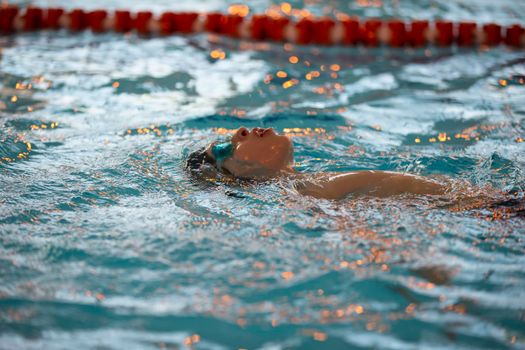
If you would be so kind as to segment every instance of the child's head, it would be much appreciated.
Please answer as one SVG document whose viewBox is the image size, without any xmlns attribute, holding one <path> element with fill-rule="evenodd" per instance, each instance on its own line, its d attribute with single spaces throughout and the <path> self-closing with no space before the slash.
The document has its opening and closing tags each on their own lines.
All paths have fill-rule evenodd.
<svg viewBox="0 0 525 350">
<path fill-rule="evenodd" d="M 293 144 L 287 136 L 279 135 L 271 128 L 254 128 L 250 131 L 242 126 L 234 134 L 231 139 L 225 142 L 214 142 L 204 149 L 191 153 L 187 161 L 187 167 L 193 170 L 200 170 L 203 164 L 212 165 L 218 169 L 231 174 L 236 177 L 245 178 L 265 178 L 274 176 L 284 171 L 288 171 L 291 167 L 293 160 Z"/>
</svg>

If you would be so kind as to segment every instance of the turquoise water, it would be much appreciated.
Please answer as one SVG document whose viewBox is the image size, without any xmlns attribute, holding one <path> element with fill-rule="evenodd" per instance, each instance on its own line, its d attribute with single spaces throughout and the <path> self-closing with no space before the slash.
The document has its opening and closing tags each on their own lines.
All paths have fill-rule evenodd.
<svg viewBox="0 0 525 350">
<path fill-rule="evenodd" d="M 183 170 L 186 154 L 239 126 L 271 126 L 294 137 L 296 168 L 304 172 L 373 169 L 404 171 L 431 176 L 445 175 L 460 186 L 465 180 L 484 193 L 524 192 L 525 139 L 525 53 L 504 48 L 489 50 L 408 50 L 301 47 L 246 43 L 208 35 L 145 39 L 133 36 L 54 33 L 39 33 L 0 38 L 0 349 L 412 349 L 525 349 L 525 220 L 514 204 L 506 212 L 489 203 L 457 211 L 433 198 L 351 198 L 337 202 L 300 197 L 282 183 L 198 184 Z M 378 1 L 311 3 L 307 7 L 316 14 L 333 8 L 373 16 L 412 18 L 494 19 L 502 23 L 524 22 L 524 5 L 515 1 Z M 89 6 L 167 9 L 172 1 L 155 1 L 151 6 L 136 1 L 92 1 Z M 201 10 L 225 10 L 230 2 L 205 0 L 198 5 Z M 38 3 L 84 7 L 83 1 L 59 1 Z M 262 0 L 251 3 L 258 12 L 271 3 Z M 181 0 L 174 8 L 190 9 L 195 3 Z M 211 59 L 213 49 L 225 52 L 225 59 Z M 292 64 L 289 57 L 296 56 L 300 62 Z"/>
</svg>

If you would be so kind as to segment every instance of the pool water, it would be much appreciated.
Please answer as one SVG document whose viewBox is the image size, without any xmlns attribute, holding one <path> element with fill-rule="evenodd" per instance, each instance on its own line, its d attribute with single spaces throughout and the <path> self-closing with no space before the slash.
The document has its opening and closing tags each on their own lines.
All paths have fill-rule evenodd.
<svg viewBox="0 0 525 350">
<path fill-rule="evenodd" d="M 419 50 L 301 47 L 276 44 L 243 42 L 205 35 L 145 39 L 111 34 L 98 34 L 32 33 L 0 38 L 0 349 L 525 349 L 525 220 L 518 204 L 525 188 L 525 52 L 507 49 L 434 49 Z M 489 203 L 455 210 L 431 198 L 349 198 L 337 202 L 298 196 L 283 182 L 258 183 L 198 183 L 183 169 L 187 154 L 243 125 L 272 127 L 293 137 L 297 170 L 305 172 L 379 169 L 445 177 L 504 198 L 509 191 L 518 199 L 504 207 Z M 524 21 L 524 4 L 513 1 L 411 1 L 291 2 L 294 7 L 306 7 L 316 14 L 337 9 L 366 16 L 492 20 L 505 24 Z M 171 2 L 119 1 L 91 1 L 88 6 L 170 9 Z M 226 10 L 231 1 L 199 1 L 198 10 Z M 33 1 L 40 5 L 86 6 L 83 1 Z M 251 4 L 256 13 L 269 7 L 272 2 L 260 0 Z M 178 1 L 174 9 L 191 9 L 194 1 Z"/>
</svg>

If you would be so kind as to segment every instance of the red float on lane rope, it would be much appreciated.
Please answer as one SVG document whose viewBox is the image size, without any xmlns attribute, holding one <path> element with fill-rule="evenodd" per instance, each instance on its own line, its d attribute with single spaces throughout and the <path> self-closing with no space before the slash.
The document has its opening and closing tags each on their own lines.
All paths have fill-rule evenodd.
<svg viewBox="0 0 525 350">
<path fill-rule="evenodd" d="M 347 45 L 356 45 L 359 43 L 360 37 L 359 21 L 355 19 L 344 19 L 342 22 L 344 30 L 344 32 L 343 43 Z"/>
<path fill-rule="evenodd" d="M 410 26 L 410 30 L 407 33 L 407 40 L 409 44 L 415 47 L 421 47 L 426 45 L 428 40 L 427 39 L 427 33 L 429 29 L 429 22 L 425 20 L 426 21 L 413 21 Z"/>
<path fill-rule="evenodd" d="M 305 44 L 307 44 L 311 42 L 313 38 L 313 21 L 307 18 L 303 18 L 298 22 L 296 23 L 295 27 L 297 34 L 296 43 L 304 45 Z"/>
<path fill-rule="evenodd" d="M 209 32 L 220 33 L 222 19 L 223 15 L 220 13 L 210 13 L 206 15 L 205 30 Z"/>
<path fill-rule="evenodd" d="M 316 44 L 325 45 L 329 45 L 333 43 L 331 34 L 336 24 L 334 20 L 330 18 L 323 18 L 312 22 L 312 42 Z"/>
<path fill-rule="evenodd" d="M 239 36 L 239 28 L 241 24 L 243 21 L 243 17 L 236 15 L 228 15 L 224 16 L 221 16 L 221 19 L 219 29 L 219 33 L 220 33 L 233 37 L 238 38 Z"/>
<path fill-rule="evenodd" d="M 115 16 L 114 23 L 114 28 L 116 32 L 123 33 L 129 32 L 133 27 L 133 22 L 130 11 L 118 10 L 116 10 L 114 16 Z"/>
<path fill-rule="evenodd" d="M 80 9 L 75 9 L 69 13 L 69 29 L 72 31 L 81 31 L 86 29 L 87 27 L 87 13 Z"/>
<path fill-rule="evenodd" d="M 484 39 L 482 44 L 490 46 L 496 46 L 500 44 L 502 39 L 501 34 L 501 26 L 498 25 L 493 23 L 483 25 Z"/>
<path fill-rule="evenodd" d="M 378 30 L 383 24 L 381 20 L 377 19 L 367 19 L 361 28 L 360 39 L 362 43 L 368 46 L 379 46 Z"/>
<path fill-rule="evenodd" d="M 284 29 L 291 21 L 287 18 L 281 17 L 277 18 L 267 17 L 267 19 L 265 22 L 266 26 L 265 28 L 265 32 L 270 40 L 277 41 L 284 41 Z"/>
<path fill-rule="evenodd" d="M 59 8 L 49 8 L 45 13 L 43 26 L 47 29 L 57 30 L 61 28 L 60 20 L 61 18 L 64 14 L 64 10 Z"/>
<path fill-rule="evenodd" d="M 94 10 L 96 11 L 92 11 L 87 14 L 87 26 L 91 31 L 95 33 L 99 33 L 104 32 L 105 28 L 105 21 L 108 16 L 107 12 L 104 10 Z"/>
<path fill-rule="evenodd" d="M 138 34 L 142 35 L 146 35 L 150 33 L 150 24 L 153 17 L 153 13 L 149 11 L 141 11 L 136 14 L 134 23 L 134 27 Z"/>
<path fill-rule="evenodd" d="M 513 25 L 506 30 L 504 42 L 508 45 L 510 46 L 519 47 L 523 45 L 523 41 L 522 39 L 524 35 L 525 29 L 519 25 L 515 24 L 517 25 Z"/>
<path fill-rule="evenodd" d="M 18 14 L 18 8 L 13 6 L 9 6 L 7 7 L 0 7 L 0 31 L 6 33 L 12 33 L 14 30 L 14 21 L 16 17 Z"/>
<path fill-rule="evenodd" d="M 159 26 L 160 34 L 165 35 L 169 35 L 174 33 L 175 31 L 175 13 L 171 12 L 165 12 L 163 13 L 162 13 L 159 19 Z"/>
<path fill-rule="evenodd" d="M 435 42 L 438 46 L 449 46 L 453 43 L 454 39 L 453 30 L 453 23 L 448 21 L 436 21 L 435 24 L 436 33 Z"/>
<path fill-rule="evenodd" d="M 192 33 L 194 24 L 198 17 L 198 13 L 192 12 L 186 12 L 182 13 L 176 13 L 174 16 L 175 25 L 175 29 L 177 32 L 186 33 Z"/>
<path fill-rule="evenodd" d="M 477 26 L 476 23 L 470 22 L 461 22 L 458 26 L 458 33 L 457 42 L 459 46 L 472 46 L 475 44 L 476 36 L 476 30 Z"/>
<path fill-rule="evenodd" d="M 401 47 L 405 45 L 406 41 L 406 28 L 405 23 L 399 20 L 394 20 L 389 22 L 388 23 L 388 27 L 390 31 L 390 33 L 389 44 L 393 47 Z"/>
<path fill-rule="evenodd" d="M 266 39 L 266 29 L 265 31 L 267 17 L 264 15 L 256 15 L 252 16 L 251 21 L 250 34 L 252 39 L 260 41 Z"/>
<path fill-rule="evenodd" d="M 26 11 L 22 18 L 23 18 L 23 31 L 34 31 L 43 28 L 43 9 L 34 7 L 28 7 Z"/>
</svg>

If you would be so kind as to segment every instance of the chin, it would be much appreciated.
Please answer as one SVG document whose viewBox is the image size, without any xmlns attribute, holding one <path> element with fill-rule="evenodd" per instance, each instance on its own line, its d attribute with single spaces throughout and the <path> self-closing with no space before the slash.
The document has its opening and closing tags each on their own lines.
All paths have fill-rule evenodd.
<svg viewBox="0 0 525 350">
<path fill-rule="evenodd" d="M 281 135 L 275 135 L 272 141 L 272 145 L 268 148 L 271 150 L 277 151 L 277 154 L 275 154 L 275 158 L 269 163 L 273 163 L 272 168 L 278 169 L 288 167 L 293 161 L 293 145 L 291 141 L 287 136 Z"/>
<path fill-rule="evenodd" d="M 285 136 L 282 136 L 287 140 L 286 142 L 287 146 L 285 159 L 286 161 L 286 166 L 290 166 L 293 162 L 293 152 L 294 154 L 293 144 L 289 138 Z"/>
</svg>

